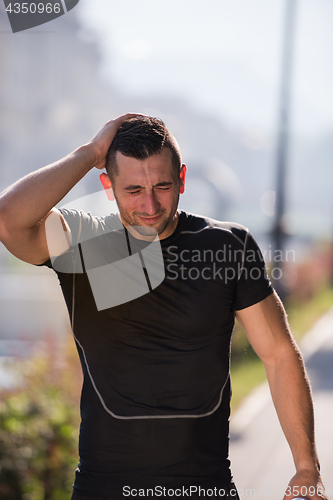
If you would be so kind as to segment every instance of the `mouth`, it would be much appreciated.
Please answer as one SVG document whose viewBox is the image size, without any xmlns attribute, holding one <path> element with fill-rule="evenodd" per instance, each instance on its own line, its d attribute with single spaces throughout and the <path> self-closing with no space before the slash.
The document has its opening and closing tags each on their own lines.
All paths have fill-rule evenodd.
<svg viewBox="0 0 333 500">
<path fill-rule="evenodd" d="M 152 225 L 159 221 L 162 216 L 162 214 L 159 215 L 151 217 L 146 217 L 138 216 L 141 221 L 145 224 Z"/>
</svg>

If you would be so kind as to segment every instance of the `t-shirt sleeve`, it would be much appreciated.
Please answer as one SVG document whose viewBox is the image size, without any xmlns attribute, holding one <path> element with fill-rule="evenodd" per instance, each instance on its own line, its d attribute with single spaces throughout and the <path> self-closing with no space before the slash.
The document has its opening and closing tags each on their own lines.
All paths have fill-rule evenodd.
<svg viewBox="0 0 333 500">
<path fill-rule="evenodd" d="M 60 272 L 67 273 L 71 273 L 75 272 L 82 273 L 82 269 L 80 256 L 78 254 L 78 243 L 86 240 L 92 237 L 93 235 L 98 234 L 99 227 L 96 219 L 91 214 L 80 211 L 63 208 L 59 210 L 70 228 L 72 241 L 71 246 L 68 251 L 58 257 L 54 257 L 41 264 Z"/>
<path fill-rule="evenodd" d="M 244 249 L 242 259 L 241 267 L 238 279 L 234 301 L 234 310 L 241 310 L 257 303 L 269 296 L 274 291 L 266 271 L 266 266 L 260 248 L 251 234 L 247 233 L 244 243 Z"/>
<path fill-rule="evenodd" d="M 99 217 L 93 216 L 90 212 L 86 213 L 81 211 L 63 208 L 60 211 L 71 231 L 71 246 L 67 251 L 58 257 L 54 257 L 42 264 L 54 269 L 57 272 L 70 274 L 75 273 L 83 273 L 84 266 L 81 258 L 82 254 L 81 243 L 85 246 L 92 240 L 99 241 L 99 237 L 103 236 L 114 231 L 118 231 L 123 229 L 122 223 L 116 214 L 111 214 L 105 217 Z"/>
</svg>

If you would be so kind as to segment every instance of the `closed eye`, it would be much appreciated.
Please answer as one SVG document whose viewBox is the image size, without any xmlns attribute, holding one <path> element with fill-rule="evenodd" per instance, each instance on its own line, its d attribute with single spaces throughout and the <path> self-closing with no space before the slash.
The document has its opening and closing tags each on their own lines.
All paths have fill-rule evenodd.
<svg viewBox="0 0 333 500">
<path fill-rule="evenodd" d="M 129 186 L 124 189 L 128 194 L 132 195 L 139 194 L 142 190 L 146 189 L 145 188 L 139 185 L 133 185 Z M 166 191 L 171 189 L 174 183 L 170 183 L 164 182 L 153 186 L 153 189 L 162 190 L 162 191 Z"/>
</svg>

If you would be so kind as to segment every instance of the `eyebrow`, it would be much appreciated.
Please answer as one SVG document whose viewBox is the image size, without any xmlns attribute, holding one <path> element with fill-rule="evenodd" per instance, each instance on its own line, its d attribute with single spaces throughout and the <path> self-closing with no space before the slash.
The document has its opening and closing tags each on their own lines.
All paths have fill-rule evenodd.
<svg viewBox="0 0 333 500">
<path fill-rule="evenodd" d="M 144 189 L 144 187 L 139 185 L 129 185 L 124 188 L 125 191 L 132 191 L 140 189 Z M 160 182 L 153 186 L 153 188 L 156 187 L 165 187 L 173 185 L 173 182 L 169 182 L 163 181 L 165 182 Z"/>
</svg>

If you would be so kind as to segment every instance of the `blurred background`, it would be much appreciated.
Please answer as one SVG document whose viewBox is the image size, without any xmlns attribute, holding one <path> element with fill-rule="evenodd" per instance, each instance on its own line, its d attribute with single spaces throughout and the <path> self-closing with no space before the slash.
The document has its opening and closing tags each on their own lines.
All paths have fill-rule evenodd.
<svg viewBox="0 0 333 500">
<path fill-rule="evenodd" d="M 183 209 L 221 220 L 232 220 L 247 226 L 260 244 L 271 273 L 276 267 L 284 271 L 275 284 L 285 301 L 295 336 L 300 338 L 332 304 L 333 170 L 333 67 L 331 53 L 333 42 L 333 3 L 328 0 L 250 0 L 189 0 L 161 2 L 150 0 L 115 2 L 111 0 L 80 0 L 79 4 L 67 14 L 45 25 L 15 34 L 11 32 L 4 5 L 0 2 L 0 191 L 27 173 L 59 159 L 90 139 L 107 120 L 128 111 L 160 116 L 177 138 L 188 170 L 187 188 L 179 206 Z M 29 360 L 65 349 L 76 381 L 78 366 L 68 353 L 69 321 L 58 282 L 51 270 L 27 265 L 17 260 L 0 243 L 0 386 L 13 401 L 0 411 L 4 419 L 27 412 L 26 418 L 40 413 L 44 403 L 36 402 L 35 413 L 17 401 L 22 400 L 16 393 L 19 383 L 9 366 L 11 360 L 19 361 L 25 377 L 39 387 Z M 33 441 L 12 452 L 14 459 L 1 468 L 23 483 L 16 491 L 2 489 L 0 476 L 0 498 L 30 500 L 66 498 L 69 481 L 53 490 L 46 479 L 32 480 L 30 475 L 35 458 Z M 240 384 L 239 401 L 263 378 L 263 372 L 240 329 L 236 327 L 233 348 L 235 385 L 246 369 L 249 387 Z M 75 200 L 100 190 L 98 171 L 91 171 L 58 206 L 73 206 Z M 49 432 L 50 442 L 50 467 L 60 469 L 62 433 L 66 433 L 60 425 Z M 88 208 L 97 215 L 107 213 L 108 208 L 101 193 L 101 203 Z M 39 378 L 55 382 L 58 365 L 53 366 L 53 376 L 45 377 L 45 365 L 39 363 Z M 22 426 L 14 441 L 25 440 Z M 249 364 L 258 375 L 249 376 Z M 5 435 L 0 443 L 12 439 Z"/>
</svg>

